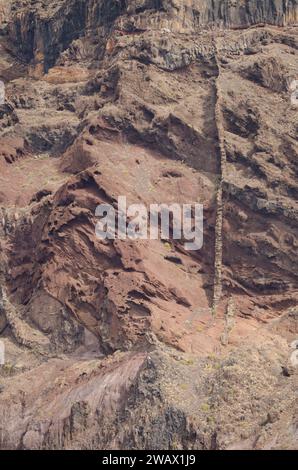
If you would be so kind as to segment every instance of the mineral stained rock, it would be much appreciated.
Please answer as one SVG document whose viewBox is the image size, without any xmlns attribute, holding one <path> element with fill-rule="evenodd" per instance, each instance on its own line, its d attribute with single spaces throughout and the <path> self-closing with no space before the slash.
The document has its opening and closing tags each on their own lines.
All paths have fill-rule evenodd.
<svg viewBox="0 0 298 470">
<path fill-rule="evenodd" d="M 0 105 L 0 339 L 5 346 L 5 362 L 0 369 L 0 449 L 298 449 L 297 367 L 292 346 L 298 338 L 298 268 L 297 101 L 294 96 L 298 70 L 297 40 L 298 0 L 242 1 L 212 0 L 0 0 L 0 80 L 5 84 L 5 102 Z M 200 203 L 204 205 L 204 242 L 202 250 L 186 251 L 182 240 L 100 240 L 96 235 L 96 207 L 103 202 L 118 210 L 118 196 L 126 196 L 127 204 Z"/>
</svg>

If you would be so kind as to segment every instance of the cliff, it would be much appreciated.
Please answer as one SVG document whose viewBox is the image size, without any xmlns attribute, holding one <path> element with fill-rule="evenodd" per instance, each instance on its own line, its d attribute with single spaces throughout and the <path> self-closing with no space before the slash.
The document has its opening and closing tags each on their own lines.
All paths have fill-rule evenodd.
<svg viewBox="0 0 298 470">
<path fill-rule="evenodd" d="M 0 78 L 5 84 L 5 102 L 0 108 L 0 339 L 6 343 L 6 364 L 0 368 L 0 448 L 89 448 L 276 449 L 297 447 L 297 366 L 291 362 L 293 341 L 297 340 L 297 303 L 298 281 L 297 258 L 297 111 L 290 86 L 297 77 L 297 1 L 150 0 L 138 1 L 63 0 L 57 1 L 0 1 Z M 95 234 L 97 204 L 110 204 L 118 211 L 117 197 L 125 194 L 128 203 L 202 203 L 204 207 L 204 242 L 202 250 L 186 251 L 182 240 L 99 240 Z"/>
<path fill-rule="evenodd" d="M 235 29 L 248 28 L 254 25 L 263 24 L 282 26 L 297 24 L 298 18 L 298 5 L 297 0 L 270 0 L 260 1 L 250 0 L 243 2 L 224 0 L 178 1 L 167 0 L 129 1 L 113 0 L 108 3 L 104 0 L 64 0 L 53 5 L 52 1 L 32 2 L 13 2 L 12 18 L 9 24 L 9 35 L 11 43 L 22 57 L 27 61 L 44 62 L 45 71 L 54 64 L 60 53 L 68 47 L 72 41 L 92 30 L 99 32 L 99 38 L 112 28 L 118 28 L 129 31 L 138 30 L 147 30 L 159 32 L 163 28 L 173 32 L 198 32 L 205 28 L 211 29 L 230 28 Z"/>
</svg>

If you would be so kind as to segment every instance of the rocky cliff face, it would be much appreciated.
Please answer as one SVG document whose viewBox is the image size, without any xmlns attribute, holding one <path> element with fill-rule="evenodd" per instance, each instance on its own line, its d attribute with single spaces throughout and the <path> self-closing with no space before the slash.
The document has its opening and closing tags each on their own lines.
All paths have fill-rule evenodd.
<svg viewBox="0 0 298 470">
<path fill-rule="evenodd" d="M 59 0 L 0 2 L 0 78 L 5 83 L 5 103 L 0 106 L 0 243 L 0 338 L 6 345 L 6 364 L 0 368 L 0 411 L 3 415 L 0 448 L 218 448 L 297 448 L 297 373 L 291 345 L 297 338 L 297 110 L 290 86 L 297 77 L 297 1 L 143 1 Z M 179 240 L 100 241 L 95 235 L 95 207 L 108 202 L 118 211 L 117 196 L 125 195 L 129 203 L 204 203 L 204 245 L 201 251 L 188 252 Z"/>
<path fill-rule="evenodd" d="M 10 39 L 16 50 L 27 61 L 42 62 L 46 71 L 55 63 L 60 53 L 68 47 L 72 41 L 85 35 L 87 31 L 92 30 L 104 39 L 107 33 L 111 28 L 116 27 L 132 32 L 136 30 L 147 30 L 159 32 L 162 27 L 173 32 L 183 32 L 187 33 L 200 31 L 205 28 L 245 28 L 260 24 L 269 24 L 279 26 L 295 24 L 298 20 L 298 4 L 296 0 L 280 1 L 267 0 L 260 2 L 253 0 L 243 2 L 236 2 L 225 0 L 174 1 L 170 0 L 149 0 L 130 2 L 123 0 L 113 0 L 108 3 L 104 0 L 64 0 L 53 5 L 51 1 L 35 2 L 13 2 L 13 8 L 16 12 L 8 26 Z"/>
</svg>

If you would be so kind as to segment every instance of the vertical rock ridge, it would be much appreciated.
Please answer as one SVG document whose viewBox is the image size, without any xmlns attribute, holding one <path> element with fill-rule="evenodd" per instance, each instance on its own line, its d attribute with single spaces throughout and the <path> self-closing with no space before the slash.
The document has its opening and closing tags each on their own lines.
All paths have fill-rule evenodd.
<svg viewBox="0 0 298 470">
<path fill-rule="evenodd" d="M 214 278 L 213 306 L 212 310 L 215 317 L 217 308 L 222 296 L 222 280 L 223 258 L 223 245 L 222 241 L 223 223 L 223 187 L 225 179 L 227 156 L 225 146 L 225 133 L 223 124 L 222 105 L 222 98 L 220 86 L 221 72 L 221 67 L 219 53 L 220 55 L 220 49 L 218 46 L 218 39 L 214 36 L 213 43 L 214 41 L 215 60 L 218 72 L 218 75 L 215 81 L 216 94 L 215 117 L 218 135 L 218 139 L 220 159 L 220 172 L 216 197 L 216 216 L 215 233 Z"/>
</svg>

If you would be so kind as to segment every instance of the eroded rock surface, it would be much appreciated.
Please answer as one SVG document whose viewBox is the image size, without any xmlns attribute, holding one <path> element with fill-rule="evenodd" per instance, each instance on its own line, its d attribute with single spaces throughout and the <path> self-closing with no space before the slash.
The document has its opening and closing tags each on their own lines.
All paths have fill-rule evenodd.
<svg viewBox="0 0 298 470">
<path fill-rule="evenodd" d="M 0 368 L 0 448 L 26 449 L 53 448 L 271 449 L 298 448 L 297 369 L 292 345 L 297 339 L 297 224 L 297 107 L 291 101 L 291 84 L 297 77 L 297 0 L 240 2 L 199 0 L 122 1 L 66 0 L 57 1 L 0 1 L 0 79 L 5 83 L 5 103 L 0 106 L 0 336 L 6 347 L 6 364 Z M 129 203 L 202 203 L 204 207 L 204 247 L 190 253 L 179 240 L 100 241 L 95 234 L 97 204 L 108 203 L 118 210 L 117 200 L 123 194 Z"/>
</svg>

